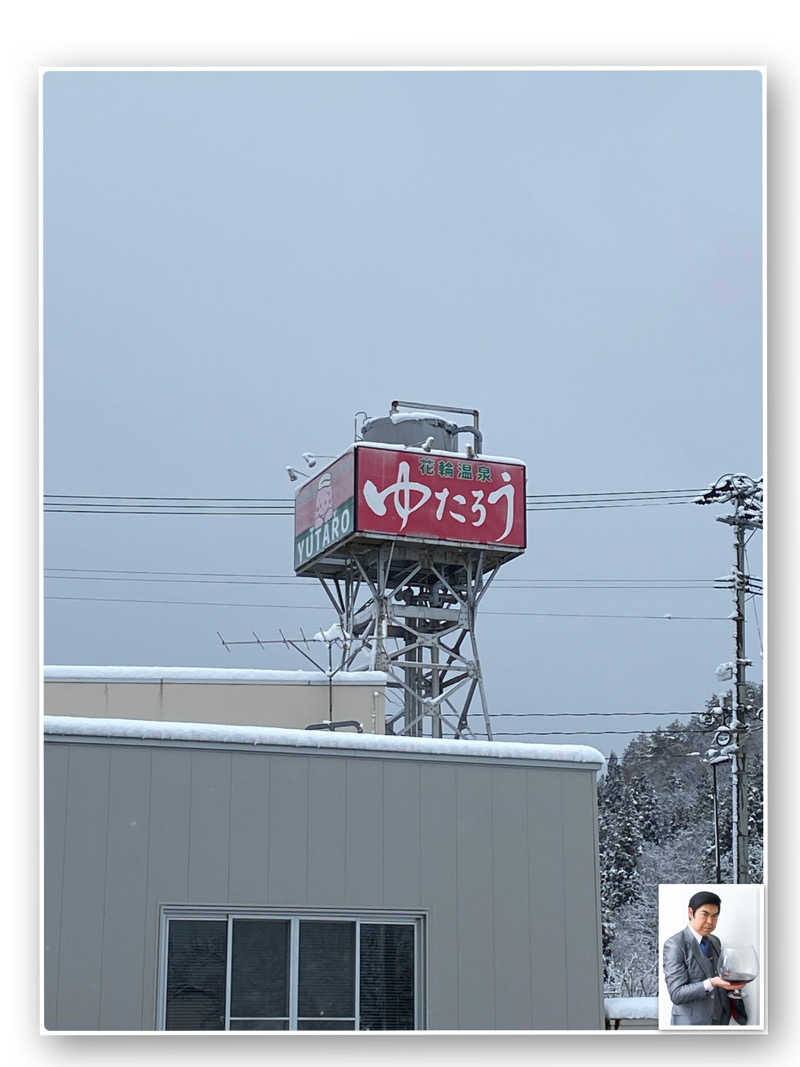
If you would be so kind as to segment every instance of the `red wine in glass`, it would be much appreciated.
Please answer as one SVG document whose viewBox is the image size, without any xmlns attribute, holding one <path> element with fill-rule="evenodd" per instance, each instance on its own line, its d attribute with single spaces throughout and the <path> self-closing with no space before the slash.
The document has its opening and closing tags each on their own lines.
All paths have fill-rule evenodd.
<svg viewBox="0 0 800 1067">
<path fill-rule="evenodd" d="M 750 983 L 759 975 L 759 963 L 757 954 L 753 945 L 725 945 L 719 958 L 718 969 L 719 976 L 731 983 Z M 729 996 L 734 999 L 742 999 L 742 993 L 738 990 L 729 992 Z"/>
</svg>

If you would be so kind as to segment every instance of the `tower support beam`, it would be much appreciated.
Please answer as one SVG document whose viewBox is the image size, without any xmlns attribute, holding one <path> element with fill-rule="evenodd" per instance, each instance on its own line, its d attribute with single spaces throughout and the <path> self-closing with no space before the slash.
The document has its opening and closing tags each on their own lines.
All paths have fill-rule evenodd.
<svg viewBox="0 0 800 1067">
<path fill-rule="evenodd" d="M 382 545 L 353 557 L 353 570 L 358 580 L 337 583 L 337 597 L 327 587 L 328 578 L 319 578 L 337 612 L 342 631 L 353 650 L 347 664 L 352 664 L 360 651 L 368 651 L 372 668 L 385 671 L 389 677 L 388 686 L 400 698 L 401 708 L 386 718 L 387 731 L 410 736 L 493 737 L 486 692 L 478 652 L 476 628 L 477 607 L 502 562 L 492 560 L 483 549 L 461 551 L 459 561 L 426 547 L 416 560 L 397 560 L 394 545 Z"/>
</svg>

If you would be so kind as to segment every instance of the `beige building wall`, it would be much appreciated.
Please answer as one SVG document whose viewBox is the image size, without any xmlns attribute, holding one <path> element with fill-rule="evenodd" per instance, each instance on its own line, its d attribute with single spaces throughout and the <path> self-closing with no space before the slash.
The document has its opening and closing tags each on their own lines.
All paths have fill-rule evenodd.
<svg viewBox="0 0 800 1067">
<path fill-rule="evenodd" d="M 268 726 L 299 729 L 328 720 L 357 720 L 366 732 L 383 734 L 385 714 L 385 676 L 377 672 L 360 672 L 349 679 L 335 677 L 330 687 L 326 679 L 305 672 L 253 672 L 198 671 L 198 677 L 191 681 L 187 669 L 164 669 L 159 676 L 147 676 L 155 668 L 130 668 L 127 678 L 120 667 L 104 672 L 98 668 L 86 668 L 82 678 L 79 668 L 45 668 L 44 711 L 46 715 Z M 297 673 L 297 680 L 287 677 Z"/>
</svg>

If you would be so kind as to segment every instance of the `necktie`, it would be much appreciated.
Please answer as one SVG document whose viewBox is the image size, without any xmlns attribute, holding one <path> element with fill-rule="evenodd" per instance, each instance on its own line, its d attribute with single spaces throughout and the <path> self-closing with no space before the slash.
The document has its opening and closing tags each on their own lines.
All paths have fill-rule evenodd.
<svg viewBox="0 0 800 1067">
<path fill-rule="evenodd" d="M 709 940 L 706 936 L 702 936 L 700 940 L 700 946 L 701 950 L 706 957 L 711 957 L 711 944 Z"/>
</svg>

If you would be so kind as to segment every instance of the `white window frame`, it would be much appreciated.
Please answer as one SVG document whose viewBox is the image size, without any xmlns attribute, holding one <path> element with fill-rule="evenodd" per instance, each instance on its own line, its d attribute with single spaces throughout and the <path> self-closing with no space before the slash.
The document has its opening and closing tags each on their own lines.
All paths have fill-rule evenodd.
<svg viewBox="0 0 800 1067">
<path fill-rule="evenodd" d="M 195 907 L 190 905 L 163 905 L 160 912 L 156 1017 L 156 1029 L 166 1031 L 166 997 L 168 954 L 168 925 L 171 920 L 214 921 L 227 921 L 226 985 L 225 996 L 225 1032 L 231 1032 L 230 1008 L 233 922 L 238 919 L 264 919 L 288 921 L 290 925 L 289 954 L 289 1002 L 288 1031 L 236 1031 L 232 1032 L 284 1033 L 298 1030 L 299 941 L 301 921 L 351 922 L 355 924 L 355 1016 L 346 1018 L 354 1020 L 354 1030 L 341 1032 L 360 1032 L 360 924 L 412 925 L 414 929 L 414 1030 L 424 1029 L 425 945 L 425 916 L 417 912 L 312 909 L 294 910 L 267 908 L 238 908 L 221 905 Z"/>
</svg>

